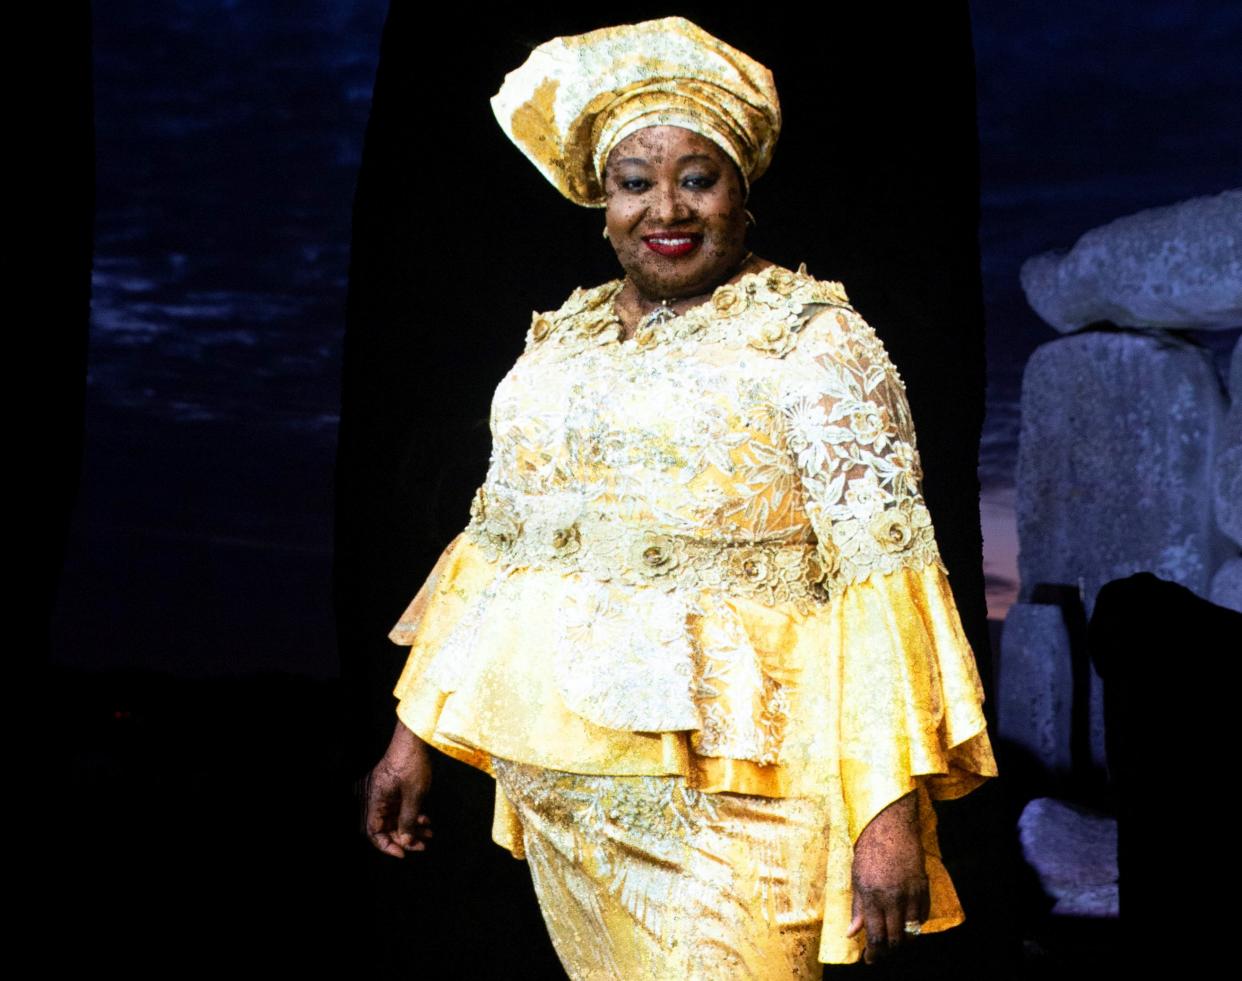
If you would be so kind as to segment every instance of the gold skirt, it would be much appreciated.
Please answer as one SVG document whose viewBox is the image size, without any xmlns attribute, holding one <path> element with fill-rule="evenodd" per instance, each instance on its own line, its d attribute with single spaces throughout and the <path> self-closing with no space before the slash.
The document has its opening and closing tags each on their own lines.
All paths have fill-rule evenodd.
<svg viewBox="0 0 1242 981">
<path fill-rule="evenodd" d="M 491 757 L 497 782 L 520 818 L 534 888 L 551 940 L 571 981 L 709 981 L 798 981 L 821 978 L 823 965 L 817 959 L 822 923 L 827 856 L 827 801 L 817 797 L 773 798 L 725 792 L 707 793 L 688 787 L 683 776 L 611 776 L 570 773 Z"/>
</svg>

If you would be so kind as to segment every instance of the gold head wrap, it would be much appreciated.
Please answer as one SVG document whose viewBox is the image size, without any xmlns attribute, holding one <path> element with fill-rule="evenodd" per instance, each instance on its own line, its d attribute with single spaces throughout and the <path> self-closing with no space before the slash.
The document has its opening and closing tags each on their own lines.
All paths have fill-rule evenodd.
<svg viewBox="0 0 1242 981">
<path fill-rule="evenodd" d="M 668 18 L 607 28 L 580 35 L 555 38 L 536 47 L 523 65 L 509 74 L 490 104 L 504 132 L 565 197 L 588 207 L 604 207 L 603 170 L 610 150 L 633 132 L 649 126 L 670 125 L 686 128 L 713 141 L 737 164 L 747 187 L 767 169 L 781 126 L 780 106 L 770 70 L 682 17 Z"/>
</svg>

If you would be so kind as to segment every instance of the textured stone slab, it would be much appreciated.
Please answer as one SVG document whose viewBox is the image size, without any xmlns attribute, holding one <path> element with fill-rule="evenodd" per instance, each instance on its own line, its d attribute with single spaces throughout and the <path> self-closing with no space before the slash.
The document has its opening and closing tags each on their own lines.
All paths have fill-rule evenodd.
<svg viewBox="0 0 1242 981">
<path fill-rule="evenodd" d="M 1232 413 L 1235 418 L 1232 426 L 1226 428 L 1234 430 L 1235 435 L 1222 448 L 1216 464 L 1216 471 L 1213 485 L 1216 516 L 1219 529 L 1237 544 L 1242 546 L 1242 437 L 1237 436 L 1237 431 L 1242 429 L 1242 412 L 1236 407 Z"/>
<path fill-rule="evenodd" d="M 1100 585 L 1144 570 L 1180 584 L 1207 598 L 1211 574 L 1228 553 L 1212 514 L 1213 452 L 1224 416 L 1225 402 L 1210 357 L 1201 349 L 1167 335 L 1132 332 L 1091 332 L 1055 340 L 1039 348 L 1028 362 L 1023 381 L 1016 499 L 1019 539 L 1020 600 L 1029 600 L 1038 583 L 1080 584 L 1088 616 Z"/>
<path fill-rule="evenodd" d="M 1226 561 L 1217 571 L 1212 580 L 1210 600 L 1217 605 L 1242 613 L 1242 557 L 1235 557 Z M 1238 640 L 1242 644 L 1242 637 Z"/>
<path fill-rule="evenodd" d="M 1242 356 L 1239 352 L 1242 348 L 1242 340 L 1234 348 L 1231 358 L 1229 377 L 1231 404 L 1226 417 L 1218 450 L 1213 484 L 1214 504 L 1218 528 L 1237 545 L 1242 545 Z"/>
<path fill-rule="evenodd" d="M 1060 608 L 1054 605 L 1017 603 L 1010 607 L 1004 623 L 998 672 L 998 736 L 1022 747 L 1051 771 L 1066 773 L 1071 769 L 1071 713 L 1073 692 L 1071 642 Z"/>
<path fill-rule="evenodd" d="M 1242 339 L 1241 337 L 1232 350 L 1228 375 L 1228 388 L 1231 400 L 1234 405 L 1242 404 Z"/>
<path fill-rule="evenodd" d="M 1097 917 L 1117 917 L 1119 913 L 1119 896 L 1117 850 L 1117 824 L 1115 819 L 1089 813 L 1052 798 L 1036 798 L 1026 806 L 1018 821 L 1021 845 L 1025 859 L 1035 870 L 1046 893 L 1057 901 L 1051 913 L 1055 915 Z"/>
<path fill-rule="evenodd" d="M 1183 329 L 1218 329 L 1242 326 L 1242 188 L 1138 212 L 1089 231 L 1068 251 L 1044 253 L 1026 260 L 1019 274 L 1029 304 L 1046 322 L 1065 333 L 1104 320 L 1120 326 Z"/>
</svg>

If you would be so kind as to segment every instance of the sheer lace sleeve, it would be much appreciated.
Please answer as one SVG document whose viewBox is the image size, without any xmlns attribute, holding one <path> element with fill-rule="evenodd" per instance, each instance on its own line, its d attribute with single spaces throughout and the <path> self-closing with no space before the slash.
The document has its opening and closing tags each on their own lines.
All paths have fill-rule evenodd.
<svg viewBox="0 0 1242 981">
<path fill-rule="evenodd" d="M 919 786 L 936 798 L 959 796 L 996 772 L 982 711 L 983 693 L 969 642 L 964 634 L 921 491 L 921 470 L 904 385 L 873 329 L 851 308 L 828 308 L 809 321 L 790 370 L 785 405 L 787 439 L 801 479 L 807 513 L 817 538 L 829 600 L 825 642 L 832 657 L 838 764 L 852 839 L 883 807 Z"/>
<path fill-rule="evenodd" d="M 829 590 L 865 580 L 877 572 L 888 574 L 903 566 L 914 570 L 940 561 L 931 521 L 921 493 L 921 469 L 904 384 L 873 329 L 851 308 L 827 308 L 808 321 L 783 405 L 790 449 L 794 453 L 805 496 L 805 508 L 817 538 Z"/>
</svg>

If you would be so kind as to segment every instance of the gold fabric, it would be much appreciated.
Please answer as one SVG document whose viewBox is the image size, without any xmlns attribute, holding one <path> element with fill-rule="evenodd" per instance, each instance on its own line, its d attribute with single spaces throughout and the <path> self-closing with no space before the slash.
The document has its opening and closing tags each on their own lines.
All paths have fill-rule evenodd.
<svg viewBox="0 0 1242 981">
<path fill-rule="evenodd" d="M 555 949 L 571 981 L 717 981 L 746 978 L 755 981 L 818 981 L 823 969 L 817 958 L 828 847 L 828 810 L 822 798 L 777 798 L 697 791 L 680 776 L 596 776 L 554 771 L 496 758 L 493 762 L 499 786 L 520 818 L 533 884 Z"/>
<path fill-rule="evenodd" d="M 411 650 L 395 691 L 403 723 L 438 749 L 494 775 L 494 756 L 556 771 L 611 777 L 676 776 L 696 792 L 823 799 L 829 829 L 819 960 L 856 961 L 865 940 L 844 936 L 850 919 L 852 842 L 877 812 L 912 789 L 935 799 L 959 796 L 996 772 L 981 710 L 982 692 L 921 495 L 919 459 L 903 385 L 874 331 L 849 304 L 840 286 L 776 266 L 717 289 L 710 301 L 623 341 L 612 304 L 620 282 L 575 292 L 558 311 L 534 314 L 525 352 L 497 388 L 492 410 L 493 456 L 468 526 L 449 546 L 390 637 Z M 933 810 L 922 808 L 934 911 L 928 932 L 959 923 L 963 915 L 936 852 Z M 493 838 L 519 858 L 524 854 L 523 822 L 498 787 Z"/>
<path fill-rule="evenodd" d="M 681 17 L 672 17 L 630 25 L 610 27 L 580 35 L 555 38 L 535 48 L 526 63 L 509 74 L 490 104 L 504 132 L 562 194 L 583 206 L 604 206 L 603 171 L 610 149 L 637 129 L 670 124 L 694 131 L 718 144 L 735 162 L 748 185 L 766 170 L 779 133 L 781 118 L 774 82 L 768 69 Z"/>
</svg>

